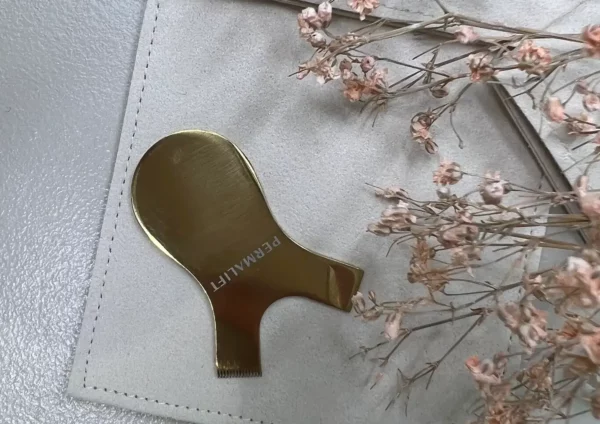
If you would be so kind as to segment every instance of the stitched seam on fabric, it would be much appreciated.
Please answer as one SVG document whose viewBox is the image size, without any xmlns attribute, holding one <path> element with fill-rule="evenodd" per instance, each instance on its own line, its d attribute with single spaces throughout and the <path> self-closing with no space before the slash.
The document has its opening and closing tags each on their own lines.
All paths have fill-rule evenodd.
<svg viewBox="0 0 600 424">
<path fill-rule="evenodd" d="M 183 409 L 198 412 L 224 416 L 238 419 L 243 421 L 252 422 L 259 424 L 274 424 L 261 420 L 257 420 L 252 418 L 248 418 L 219 411 L 211 410 L 203 410 L 199 408 L 190 406 L 166 402 L 160 401 L 156 399 L 145 397 L 135 394 L 131 394 L 127 392 L 122 392 L 107 388 L 92 386 L 85 389 L 95 390 L 118 395 L 160 405 L 165 405 L 177 409 Z"/>
<path fill-rule="evenodd" d="M 160 6 L 160 1 L 157 1 L 155 10 L 154 23 L 150 39 L 146 64 L 144 70 L 142 85 L 137 105 L 136 113 L 134 119 L 134 124 L 122 181 L 112 234 L 108 248 L 108 256 L 105 269 L 103 275 L 99 298 L 91 336 L 84 367 L 83 388 L 91 390 L 101 391 L 140 400 L 159 405 L 163 405 L 178 409 L 178 408 L 203 413 L 226 416 L 249 422 L 255 422 L 259 424 L 274 424 L 251 418 L 246 418 L 240 415 L 234 415 L 220 411 L 210 410 L 206 410 L 191 406 L 176 404 L 138 395 L 107 388 L 95 386 L 90 386 L 87 381 L 88 367 L 95 334 L 96 326 L 98 322 L 103 294 L 112 254 L 112 245 L 115 238 L 125 185 L 127 179 L 133 147 L 138 128 L 138 118 L 140 113 L 144 91 L 145 91 L 155 34 L 157 29 L 158 17 Z"/>
<path fill-rule="evenodd" d="M 514 333 L 512 331 L 509 337 L 509 340 L 507 349 L 506 349 L 509 354 L 511 353 L 512 342 L 514 337 Z M 542 187 L 544 180 L 544 175 L 542 174 L 537 187 L 539 191 Z M 530 252 L 529 252 L 525 255 L 524 266 L 525 268 L 529 259 L 529 256 Z M 519 289 L 519 296 L 521 296 L 523 292 L 523 287 L 522 285 Z M 534 217 L 537 212 L 539 205 L 534 208 L 533 213 Z M 535 229 L 535 227 L 532 227 L 532 228 L 529 235 L 532 236 Z"/>
</svg>

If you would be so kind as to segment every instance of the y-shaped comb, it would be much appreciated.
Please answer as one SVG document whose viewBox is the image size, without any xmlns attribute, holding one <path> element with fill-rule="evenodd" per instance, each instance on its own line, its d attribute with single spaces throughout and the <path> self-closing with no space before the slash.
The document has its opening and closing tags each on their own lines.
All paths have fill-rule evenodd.
<svg viewBox="0 0 600 424">
<path fill-rule="evenodd" d="M 204 289 L 210 300 L 215 320 L 216 369 L 219 377 L 261 376 L 259 329 L 262 315 L 272 303 L 286 296 L 303 296 L 349 312 L 351 305 L 351 297 L 357 290 L 363 275 L 362 270 L 307 250 L 290 239 L 276 223 L 267 205 L 257 178 L 247 158 L 230 142 L 218 134 L 201 131 L 185 131 L 165 137 L 146 152 L 138 165 L 133 179 L 132 198 L 136 217 L 151 240 L 166 254 L 191 273 Z"/>
</svg>

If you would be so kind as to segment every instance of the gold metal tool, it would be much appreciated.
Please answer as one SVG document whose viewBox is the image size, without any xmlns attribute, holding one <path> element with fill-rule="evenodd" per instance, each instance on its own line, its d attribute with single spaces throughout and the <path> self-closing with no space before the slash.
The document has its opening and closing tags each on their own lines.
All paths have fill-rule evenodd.
<svg viewBox="0 0 600 424">
<path fill-rule="evenodd" d="M 268 307 L 276 301 L 286 296 L 303 296 L 345 311 L 351 310 L 351 298 L 357 290 L 364 272 L 357 268 L 310 251 L 291 240 L 277 224 L 268 207 L 256 175 L 246 157 L 228 140 L 217 134 L 204 131 L 184 131 L 164 137 L 148 150 L 138 164 L 132 182 L 132 198 L 135 215 L 151 241 L 192 275 L 208 294 L 214 316 L 217 373 L 219 377 L 261 376 L 259 328 L 262 316 Z"/>
</svg>

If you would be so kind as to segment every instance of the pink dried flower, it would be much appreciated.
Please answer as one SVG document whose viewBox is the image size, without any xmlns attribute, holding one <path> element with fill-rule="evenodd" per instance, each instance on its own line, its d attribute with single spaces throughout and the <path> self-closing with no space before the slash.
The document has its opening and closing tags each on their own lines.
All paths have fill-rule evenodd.
<svg viewBox="0 0 600 424">
<path fill-rule="evenodd" d="M 461 180 L 462 176 L 461 168 L 459 164 L 455 162 L 451 162 L 446 160 L 442 160 L 437 170 L 434 172 L 433 181 L 435 184 L 446 185 L 453 185 L 457 183 Z"/>
<path fill-rule="evenodd" d="M 344 96 L 352 102 L 360 100 L 363 95 L 374 95 L 379 94 L 385 91 L 387 87 L 387 83 L 386 79 L 387 75 L 387 69 L 374 69 L 370 74 L 366 75 L 364 79 L 358 77 L 350 71 L 344 70 L 344 76 L 343 80 L 344 84 Z"/>
<path fill-rule="evenodd" d="M 527 378 L 527 386 L 529 390 L 544 391 L 551 389 L 553 384 L 552 382 L 550 360 L 545 359 L 540 362 L 530 367 L 524 371 L 522 376 L 517 379 L 521 382 L 525 378 Z"/>
<path fill-rule="evenodd" d="M 499 317 L 509 329 L 519 337 L 527 352 L 531 353 L 538 343 L 547 337 L 546 326 L 546 312 L 537 309 L 529 302 L 524 302 L 517 304 L 513 302 L 499 305 L 497 311 Z"/>
<path fill-rule="evenodd" d="M 581 345 L 587 353 L 589 359 L 596 365 L 600 364 L 600 331 L 597 331 L 591 334 L 581 335 L 580 340 Z"/>
<path fill-rule="evenodd" d="M 399 187 L 388 187 L 390 188 L 380 189 L 376 189 L 375 192 L 376 196 L 378 196 L 383 197 L 387 199 L 395 199 L 399 200 L 400 199 L 405 198 L 408 196 L 407 192 Z"/>
<path fill-rule="evenodd" d="M 479 233 L 479 229 L 476 225 L 464 223 L 458 224 L 448 224 L 441 227 L 439 232 L 436 236 L 438 240 L 444 247 L 451 248 L 458 247 L 467 244 L 476 240 Z"/>
<path fill-rule="evenodd" d="M 437 150 L 437 145 L 433 140 L 429 132 L 429 129 L 437 117 L 437 115 L 430 111 L 425 112 L 420 112 L 411 118 L 411 122 L 410 131 L 412 136 L 419 144 L 423 144 L 427 152 L 431 154 L 435 153 Z"/>
<path fill-rule="evenodd" d="M 375 63 L 375 59 L 371 56 L 366 56 L 361 60 L 361 64 L 360 65 L 361 69 L 365 74 L 372 70 L 374 67 Z"/>
<path fill-rule="evenodd" d="M 564 108 L 560 100 L 555 97 L 550 97 L 546 102 L 544 106 L 544 110 L 549 120 L 556 122 L 560 122 L 564 121 L 565 117 Z"/>
<path fill-rule="evenodd" d="M 600 25 L 590 25 L 583 28 L 582 38 L 584 42 L 584 51 L 590 56 L 594 58 L 600 58 Z"/>
<path fill-rule="evenodd" d="M 598 110 L 600 110 L 600 96 L 594 93 L 589 93 L 583 97 L 583 105 L 586 110 L 590 112 Z"/>
<path fill-rule="evenodd" d="M 356 102 L 356 101 L 360 100 L 365 90 L 365 85 L 363 81 L 356 78 L 351 78 L 347 77 L 347 74 L 344 74 L 343 83 L 344 81 L 344 89 L 343 94 L 345 98 L 352 102 Z"/>
<path fill-rule="evenodd" d="M 340 71 L 344 72 L 345 71 L 352 71 L 353 64 L 352 61 L 347 58 L 345 58 L 340 62 L 339 67 Z"/>
<path fill-rule="evenodd" d="M 371 73 L 366 77 L 367 85 L 368 89 L 373 93 L 378 93 L 382 91 L 382 89 L 387 87 L 387 75 L 388 71 L 386 67 L 381 69 L 373 69 Z"/>
<path fill-rule="evenodd" d="M 401 322 L 404 315 L 400 312 L 393 312 L 387 316 L 386 321 L 385 319 L 384 334 L 385 338 L 389 340 L 394 340 L 398 338 L 402 331 Z"/>
<path fill-rule="evenodd" d="M 331 60 L 325 60 L 319 57 L 315 57 L 299 66 L 298 79 L 302 79 L 312 71 L 317 77 L 317 81 L 322 84 L 340 77 L 340 72 L 338 68 L 331 65 Z"/>
<path fill-rule="evenodd" d="M 415 223 L 417 219 L 416 215 L 411 214 L 407 204 L 401 200 L 394 206 L 390 206 L 383 211 L 381 217 L 380 222 L 389 226 L 394 231 L 401 231 L 406 229 L 410 225 Z"/>
<path fill-rule="evenodd" d="M 492 360 L 488 359 L 482 361 L 475 355 L 468 358 L 465 362 L 465 364 L 474 380 L 479 385 L 498 385 L 502 383 L 501 376 L 503 372 L 503 367 L 496 364 Z"/>
<path fill-rule="evenodd" d="M 496 72 L 491 65 L 491 57 L 482 53 L 469 55 L 467 62 L 471 72 L 470 79 L 474 82 L 484 82 L 489 80 Z"/>
<path fill-rule="evenodd" d="M 478 39 L 479 35 L 474 31 L 473 27 L 469 26 L 462 26 L 454 33 L 458 41 L 463 44 L 468 44 Z"/>
<path fill-rule="evenodd" d="M 507 182 L 500 179 L 500 174 L 497 172 L 493 175 L 489 172 L 485 174 L 485 180 L 479 187 L 479 191 L 482 198 L 485 204 L 492 205 L 498 205 L 502 202 L 503 197 L 507 192 Z"/>
<path fill-rule="evenodd" d="M 364 313 L 366 309 L 366 305 L 363 294 L 361 292 L 357 292 L 353 297 L 352 295 L 351 301 L 353 305 L 355 311 L 360 314 Z"/>
<path fill-rule="evenodd" d="M 308 23 L 304 17 L 304 13 L 299 13 L 297 16 L 297 20 L 299 29 L 300 37 L 304 39 L 307 39 L 314 31 L 313 27 Z"/>
<path fill-rule="evenodd" d="M 370 14 L 373 10 L 379 7 L 379 0 L 348 0 L 348 4 L 355 12 L 359 13 L 361 21 L 365 19 L 366 15 Z"/>
<path fill-rule="evenodd" d="M 596 128 L 593 118 L 584 112 L 577 117 L 568 119 L 567 127 L 569 131 L 568 134 L 572 135 L 576 135 L 587 134 L 591 132 Z"/>
<path fill-rule="evenodd" d="M 301 17 L 311 28 L 316 29 L 320 29 L 322 25 L 321 21 L 316 10 L 312 7 L 308 7 L 301 11 Z"/>
<path fill-rule="evenodd" d="M 579 203 L 583 213 L 589 218 L 594 221 L 600 220 L 600 193 L 587 193 L 579 198 Z"/>
<path fill-rule="evenodd" d="M 548 49 L 538 46 L 531 40 L 525 40 L 522 44 L 517 53 L 516 58 L 519 62 L 519 68 L 524 70 L 528 73 L 533 74 L 540 75 L 548 69 L 548 65 L 552 62 L 552 58 Z"/>
<path fill-rule="evenodd" d="M 590 264 L 585 259 L 576 257 L 569 257 L 566 268 L 557 273 L 554 279 L 554 285 L 558 286 L 545 290 L 549 296 L 562 298 L 566 299 L 562 302 L 566 307 L 570 304 L 584 308 L 594 306 L 600 304 L 600 267 L 595 267 Z"/>
<path fill-rule="evenodd" d="M 318 7 L 318 10 L 317 14 L 321 22 L 322 28 L 324 28 L 328 27 L 331 22 L 333 9 L 329 1 L 324 1 L 326 2 L 322 2 Z"/>
<path fill-rule="evenodd" d="M 388 235 L 391 233 L 395 233 L 409 230 L 411 225 L 415 223 L 417 219 L 417 217 L 411 213 L 408 207 L 408 204 L 399 199 L 398 204 L 389 206 L 382 212 L 381 217 L 377 223 L 371 224 L 367 227 L 367 231 L 380 235 Z"/>
<path fill-rule="evenodd" d="M 455 247 L 450 250 L 452 263 L 456 265 L 469 266 L 470 262 L 477 261 L 481 259 L 481 249 L 478 247 L 470 245 Z"/>
</svg>

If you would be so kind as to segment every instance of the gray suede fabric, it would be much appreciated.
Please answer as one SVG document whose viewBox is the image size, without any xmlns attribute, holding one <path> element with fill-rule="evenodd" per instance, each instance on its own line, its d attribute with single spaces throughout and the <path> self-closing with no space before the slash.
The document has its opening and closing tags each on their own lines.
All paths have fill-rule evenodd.
<svg viewBox="0 0 600 424">
<path fill-rule="evenodd" d="M 222 134 L 238 145 L 248 157 L 260 179 L 275 217 L 287 233 L 309 249 L 356 265 L 366 270 L 361 291 L 376 290 L 381 298 L 406 298 L 423 294 L 423 290 L 405 281 L 410 246 L 397 247 L 386 257 L 390 241 L 364 232 L 367 224 L 376 219 L 384 206 L 365 183 L 382 186 L 401 185 L 418 198 L 435 195 L 431 176 L 440 158 L 428 155 L 410 139 L 408 128 L 411 116 L 441 102 L 422 92 L 395 104 L 371 127 L 372 119 L 342 98 L 338 85 L 318 86 L 311 75 L 301 82 L 287 76 L 295 71 L 294 64 L 310 56 L 310 50 L 297 36 L 294 10 L 268 2 L 190 0 L 148 1 L 124 122 L 75 360 L 67 393 L 80 399 L 106 403 L 158 415 L 200 423 L 398 423 L 457 423 L 466 420 L 466 409 L 477 394 L 462 364 L 470 354 L 489 355 L 508 348 L 509 336 L 495 319 L 476 329 L 440 367 L 427 393 L 421 384 L 413 389 L 406 419 L 402 399 L 386 412 L 385 407 L 393 395 L 398 367 L 412 375 L 427 361 L 437 360 L 472 322 L 467 320 L 419 334 L 394 356 L 381 383 L 368 390 L 378 369 L 371 360 L 349 359 L 361 346 L 380 342 L 383 323 L 364 323 L 347 314 L 304 299 L 288 298 L 270 307 L 261 325 L 262 377 L 250 379 L 217 379 L 213 363 L 213 324 L 209 305 L 202 291 L 186 272 L 158 251 L 140 229 L 132 213 L 130 187 L 133 171 L 143 153 L 163 136 L 184 129 L 208 129 Z M 455 122 L 467 144 L 462 151 L 446 120 L 433 133 L 445 158 L 459 160 L 470 172 L 501 170 L 506 177 L 536 187 L 541 176 L 531 156 L 485 87 L 474 87 L 457 111 Z M 381 54 L 411 56 L 434 44 L 417 36 L 380 50 Z M 493 281 L 504 277 L 500 269 L 490 268 L 484 277 Z M 355 25 L 354 21 L 339 20 L 331 30 Z"/>
</svg>

